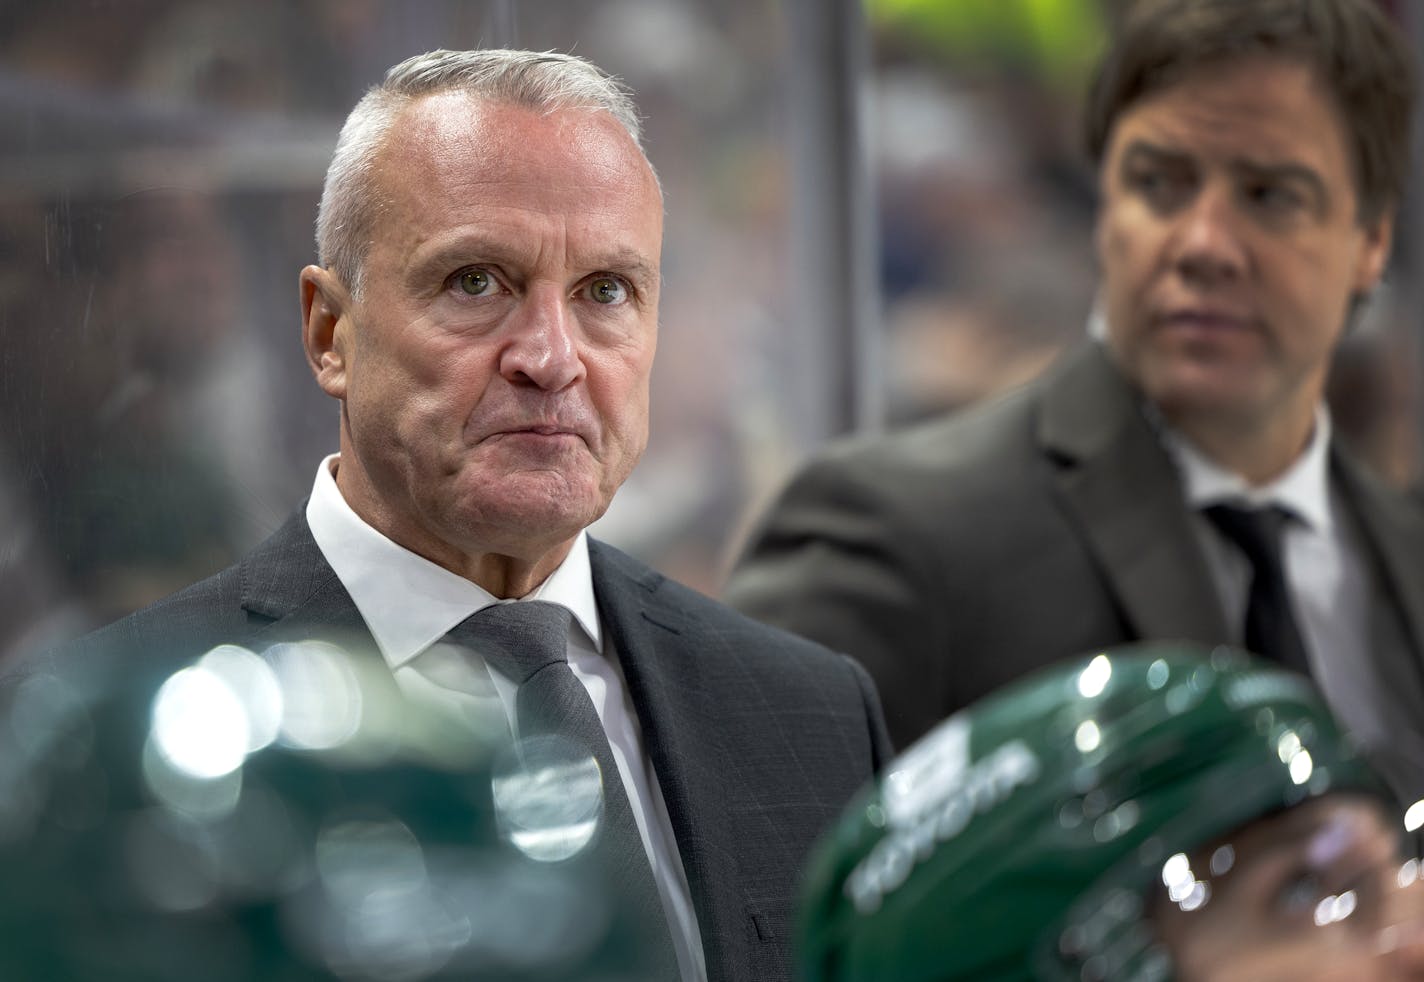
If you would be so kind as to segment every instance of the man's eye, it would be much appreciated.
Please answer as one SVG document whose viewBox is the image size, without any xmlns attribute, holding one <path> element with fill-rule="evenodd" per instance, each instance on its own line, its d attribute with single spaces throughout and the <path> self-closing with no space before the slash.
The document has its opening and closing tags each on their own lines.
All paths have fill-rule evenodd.
<svg viewBox="0 0 1424 982">
<path fill-rule="evenodd" d="M 627 300 L 628 292 L 626 286 L 619 280 L 613 277 L 603 276 L 591 281 L 588 286 L 588 294 L 591 299 L 600 304 L 615 304 Z"/>
<path fill-rule="evenodd" d="M 1160 168 L 1145 167 L 1127 171 L 1124 181 L 1130 190 L 1150 202 L 1153 207 L 1162 208 L 1170 208 L 1184 199 L 1190 192 L 1190 181 L 1182 175 Z"/>
<path fill-rule="evenodd" d="M 1300 872 L 1287 878 L 1275 894 L 1275 907 L 1283 914 L 1290 917 L 1297 917 L 1310 915 L 1324 894 L 1320 878 L 1312 872 Z"/>
<path fill-rule="evenodd" d="M 1302 871 L 1287 878 L 1275 894 L 1276 909 L 1283 915 L 1293 920 L 1309 918 L 1318 927 L 1346 920 L 1361 909 L 1372 909 L 1378 902 L 1379 884 L 1389 878 L 1389 873 L 1362 872 L 1347 876 L 1343 871 L 1331 871 L 1324 874 L 1314 871 Z"/>
<path fill-rule="evenodd" d="M 1160 172 L 1149 170 L 1135 170 L 1129 172 L 1126 177 L 1126 182 L 1130 187 L 1143 191 L 1151 191 L 1159 189 L 1165 182 Z"/>
<path fill-rule="evenodd" d="M 496 284 L 493 278 L 487 271 L 478 269 L 462 271 L 458 276 L 457 283 L 462 292 L 471 296 L 485 296 L 495 288 Z"/>
<path fill-rule="evenodd" d="M 1264 210 L 1276 212 L 1286 212 L 1294 209 L 1303 203 L 1303 197 L 1286 185 L 1278 184 L 1264 183 L 1250 186 L 1246 190 L 1248 200 L 1257 207 Z"/>
</svg>

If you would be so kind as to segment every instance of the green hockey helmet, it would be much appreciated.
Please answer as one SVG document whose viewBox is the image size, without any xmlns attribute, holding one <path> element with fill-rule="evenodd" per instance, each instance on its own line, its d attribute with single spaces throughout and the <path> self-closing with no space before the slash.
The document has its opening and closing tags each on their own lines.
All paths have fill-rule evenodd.
<svg viewBox="0 0 1424 982">
<path fill-rule="evenodd" d="M 991 696 L 947 720 L 898 758 L 853 805 L 812 857 L 797 937 L 804 978 L 816 982 L 995 980 L 1162 980 L 1172 975 L 1171 959 L 1148 921 L 1148 893 L 1167 861 L 1253 821 L 1331 792 L 1354 791 L 1383 796 L 1385 787 L 1362 761 L 1307 680 L 1226 649 L 1159 643 L 1100 653 L 1083 662 L 1054 667 Z"/>
</svg>

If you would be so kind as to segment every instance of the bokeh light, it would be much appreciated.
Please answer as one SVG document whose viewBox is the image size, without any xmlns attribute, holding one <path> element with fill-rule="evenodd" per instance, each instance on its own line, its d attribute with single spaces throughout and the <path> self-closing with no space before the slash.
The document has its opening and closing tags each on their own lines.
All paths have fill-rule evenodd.
<svg viewBox="0 0 1424 982">
<path fill-rule="evenodd" d="M 517 748 L 497 760 L 492 779 L 493 797 L 500 833 L 525 856 L 543 862 L 558 862 L 578 854 L 594 839 L 603 810 L 603 776 L 596 760 L 585 749 L 558 735 L 542 735 L 522 740 Z"/>
</svg>

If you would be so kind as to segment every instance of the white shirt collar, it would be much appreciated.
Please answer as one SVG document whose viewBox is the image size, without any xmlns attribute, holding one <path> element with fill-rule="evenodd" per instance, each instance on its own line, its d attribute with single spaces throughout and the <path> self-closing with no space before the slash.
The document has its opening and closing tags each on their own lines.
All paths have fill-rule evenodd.
<svg viewBox="0 0 1424 982">
<path fill-rule="evenodd" d="M 1329 532 L 1333 525 L 1329 503 L 1328 447 L 1331 436 L 1330 414 L 1324 405 L 1316 408 L 1314 427 L 1311 440 L 1296 461 L 1276 480 L 1265 485 L 1253 486 L 1240 476 L 1223 468 L 1210 459 L 1182 435 L 1156 416 L 1165 446 L 1177 465 L 1182 476 L 1187 503 L 1195 509 L 1226 500 L 1243 501 L 1251 505 L 1281 504 L 1319 532 Z"/>
<path fill-rule="evenodd" d="M 340 454 L 332 454 L 319 466 L 305 514 L 318 546 L 355 603 L 389 666 L 394 670 L 420 654 L 466 617 L 499 600 L 483 588 L 395 543 L 361 519 L 344 500 L 331 473 Z M 534 590 L 520 600 L 539 599 L 567 606 L 597 652 L 602 650 L 601 631 L 593 588 L 586 533 L 581 531 L 564 561 Z"/>
</svg>

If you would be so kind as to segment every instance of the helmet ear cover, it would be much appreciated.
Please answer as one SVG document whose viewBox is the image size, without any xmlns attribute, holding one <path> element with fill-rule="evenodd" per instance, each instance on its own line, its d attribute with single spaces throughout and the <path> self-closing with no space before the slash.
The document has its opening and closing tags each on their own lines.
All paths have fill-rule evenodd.
<svg viewBox="0 0 1424 982">
<path fill-rule="evenodd" d="M 984 699 L 946 721 L 893 762 L 876 785 L 863 793 L 812 857 L 803 897 L 799 953 L 807 980 L 895 979 L 899 982 L 1006 979 L 1166 979 L 1171 967 L 1146 918 L 1147 893 L 1168 856 L 1202 846 L 1242 825 L 1315 796 L 1342 790 L 1388 795 L 1339 728 L 1308 681 L 1229 649 L 1158 643 L 1105 652 L 1084 661 L 1052 667 Z"/>
</svg>

